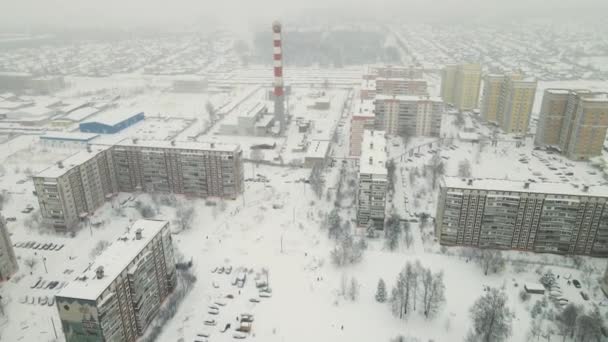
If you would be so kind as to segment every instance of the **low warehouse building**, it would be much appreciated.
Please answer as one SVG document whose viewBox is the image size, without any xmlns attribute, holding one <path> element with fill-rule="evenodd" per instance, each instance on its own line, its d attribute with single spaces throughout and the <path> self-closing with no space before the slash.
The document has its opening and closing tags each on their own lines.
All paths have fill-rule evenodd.
<svg viewBox="0 0 608 342">
<path fill-rule="evenodd" d="M 111 112 L 103 113 L 79 125 L 81 133 L 82 132 L 104 134 L 114 134 L 140 121 L 145 120 L 144 112 L 122 111 L 119 108 L 116 112 Z"/>
</svg>

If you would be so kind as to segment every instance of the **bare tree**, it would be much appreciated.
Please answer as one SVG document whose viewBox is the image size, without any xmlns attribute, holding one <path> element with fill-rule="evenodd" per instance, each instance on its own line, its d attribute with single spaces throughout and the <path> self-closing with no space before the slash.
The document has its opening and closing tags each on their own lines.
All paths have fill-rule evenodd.
<svg viewBox="0 0 608 342">
<path fill-rule="evenodd" d="M 153 209 L 151 205 L 144 203 L 141 201 L 136 201 L 135 204 L 135 208 L 140 214 L 143 218 L 151 218 L 156 215 L 156 211 Z"/>
<path fill-rule="evenodd" d="M 39 260 L 33 257 L 29 257 L 24 260 L 24 264 L 30 269 L 30 273 L 32 273 L 34 268 L 37 265 L 38 261 Z"/>
<path fill-rule="evenodd" d="M 386 221 L 385 226 L 386 247 L 392 251 L 396 249 L 399 245 L 399 241 L 403 231 L 401 224 L 401 219 L 398 214 L 392 213 Z"/>
<path fill-rule="evenodd" d="M 395 169 L 396 171 L 396 166 L 394 160 L 390 159 L 390 160 L 386 162 L 387 176 L 387 189 L 389 193 L 394 193 L 394 190 L 395 186 L 394 186 L 396 178 Z"/>
<path fill-rule="evenodd" d="M 460 177 L 464 177 L 466 178 L 471 177 L 471 165 L 469 160 L 467 159 L 463 159 L 465 160 L 460 161 L 458 165 L 458 176 Z"/>
<path fill-rule="evenodd" d="M 176 212 L 176 216 L 178 224 L 181 230 L 186 230 L 190 229 L 193 221 L 194 215 L 194 208 L 190 205 L 185 204 L 182 202 L 180 202 L 177 208 Z"/>
<path fill-rule="evenodd" d="M 216 119 L 216 111 L 213 105 L 210 101 L 207 101 L 205 105 L 206 112 L 207 112 L 209 116 L 210 122 L 214 122 Z"/>
<path fill-rule="evenodd" d="M 316 194 L 317 198 L 321 198 L 323 191 L 324 186 L 324 182 L 322 174 L 322 167 L 319 163 L 315 163 L 312 168 L 309 180 L 310 185 L 314 193 Z"/>
<path fill-rule="evenodd" d="M 600 310 L 596 307 L 589 312 L 589 313 L 579 316 L 577 320 L 577 324 L 576 328 L 577 334 L 577 341 L 583 342 L 594 341 L 602 341 L 602 334 L 601 330 L 603 326 L 603 318 L 599 311 Z"/>
<path fill-rule="evenodd" d="M 501 252 L 496 250 L 484 249 L 479 255 L 478 261 L 485 275 L 489 275 L 489 272 L 497 273 L 501 271 L 505 266 L 505 261 L 503 256 Z"/>
<path fill-rule="evenodd" d="M 578 317 L 583 313 L 583 307 L 570 303 L 557 315 L 556 319 L 560 332 L 563 336 L 565 342 L 566 336 L 573 337 L 577 324 Z"/>
<path fill-rule="evenodd" d="M 250 155 L 251 159 L 253 160 L 256 166 L 257 167 L 258 167 L 261 161 L 264 160 L 264 152 L 260 149 L 252 149 Z"/>
<path fill-rule="evenodd" d="M 436 187 L 437 182 L 438 178 L 442 176 L 445 172 L 445 165 L 441 158 L 439 154 L 435 154 L 431 160 L 430 165 L 429 165 L 432 175 L 432 188 L 435 189 Z"/>
<path fill-rule="evenodd" d="M 511 334 L 511 327 L 513 312 L 507 306 L 507 295 L 503 292 L 495 288 L 491 288 L 488 292 L 478 299 L 470 310 L 470 314 L 473 321 L 473 326 L 470 335 L 469 340 L 487 342 L 498 342 L 506 340 Z"/>
<path fill-rule="evenodd" d="M 358 299 L 359 295 L 359 284 L 356 278 L 352 276 L 348 292 L 349 299 L 352 301 L 356 301 Z"/>
<path fill-rule="evenodd" d="M 407 314 L 412 304 L 412 279 L 413 268 L 412 263 L 408 261 L 405 266 L 398 275 L 396 283 L 391 293 L 391 306 L 394 314 L 400 318 L 404 318 Z"/>
<path fill-rule="evenodd" d="M 91 250 L 90 255 L 91 258 L 94 258 L 100 255 L 110 244 L 107 240 L 101 240 L 96 243 L 95 247 Z"/>
<path fill-rule="evenodd" d="M 445 301 L 445 287 L 443 279 L 443 273 L 439 272 L 434 274 L 431 273 L 430 269 L 424 269 L 422 276 L 422 294 L 424 314 L 427 318 L 433 317 L 439 310 Z"/>
</svg>

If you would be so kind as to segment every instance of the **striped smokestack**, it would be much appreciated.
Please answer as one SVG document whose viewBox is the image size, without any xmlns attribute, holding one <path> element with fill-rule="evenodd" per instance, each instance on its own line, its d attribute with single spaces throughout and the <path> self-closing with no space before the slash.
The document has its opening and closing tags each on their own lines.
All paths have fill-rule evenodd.
<svg viewBox="0 0 608 342">
<path fill-rule="evenodd" d="M 284 105 L 284 95 L 283 72 L 283 66 L 282 59 L 283 61 L 281 26 L 280 22 L 276 21 L 272 24 L 273 38 L 273 56 L 274 78 L 274 112 L 275 118 L 280 124 L 280 134 L 283 134 L 285 122 Z"/>
</svg>

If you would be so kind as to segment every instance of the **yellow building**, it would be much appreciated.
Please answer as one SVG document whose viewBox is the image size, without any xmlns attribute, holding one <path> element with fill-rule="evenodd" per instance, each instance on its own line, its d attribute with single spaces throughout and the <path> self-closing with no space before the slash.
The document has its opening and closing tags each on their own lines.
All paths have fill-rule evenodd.
<svg viewBox="0 0 608 342">
<path fill-rule="evenodd" d="M 481 66 L 478 64 L 461 64 L 459 65 L 449 65 L 444 68 L 442 72 L 442 79 L 441 96 L 445 102 L 453 104 L 458 110 L 472 110 L 478 107 L 479 95 L 481 79 Z"/>
<path fill-rule="evenodd" d="M 608 128 L 608 94 L 602 93 L 573 92 L 569 100 L 562 128 L 560 139 L 560 147 L 562 151 L 568 158 L 578 160 L 584 160 L 601 154 L 606 135 Z"/>
<path fill-rule="evenodd" d="M 536 80 L 530 79 L 524 79 L 522 75 L 516 74 L 505 76 L 503 83 L 498 109 L 499 111 L 499 122 L 503 130 L 507 133 L 527 134 L 528 130 L 531 112 L 533 107 L 537 84 Z"/>
<path fill-rule="evenodd" d="M 483 118 L 487 121 L 491 122 L 498 123 L 500 118 L 501 118 L 498 112 L 498 105 L 502 91 L 502 87 L 504 79 L 504 75 L 488 75 L 484 77 L 484 83 L 482 95 L 481 114 Z"/>
<path fill-rule="evenodd" d="M 561 133 L 569 97 L 571 96 L 571 91 L 567 89 L 546 89 L 543 95 L 535 139 L 535 144 L 539 146 L 559 146 Z"/>
</svg>

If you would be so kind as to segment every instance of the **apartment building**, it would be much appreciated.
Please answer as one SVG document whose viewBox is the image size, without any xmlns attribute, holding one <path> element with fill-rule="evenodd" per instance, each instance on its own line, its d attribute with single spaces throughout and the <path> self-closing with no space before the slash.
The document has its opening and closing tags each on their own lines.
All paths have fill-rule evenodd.
<svg viewBox="0 0 608 342">
<path fill-rule="evenodd" d="M 109 197 L 118 191 L 114 175 L 113 159 L 111 153 L 110 148 L 102 146 L 89 147 L 84 151 L 79 152 L 48 168 L 33 177 L 33 181 L 40 208 L 41 216 L 46 223 L 57 231 L 64 232 L 78 224 L 80 220 L 93 213 Z"/>
<path fill-rule="evenodd" d="M 499 105 L 504 79 L 504 75 L 489 74 L 484 77 L 481 108 L 481 115 L 486 121 L 490 122 L 499 123 L 501 116 L 499 113 Z"/>
<path fill-rule="evenodd" d="M 528 130 L 531 112 L 533 107 L 537 84 L 536 80 L 529 78 L 525 78 L 519 74 L 512 74 L 510 75 L 505 75 L 498 104 L 498 121 L 502 129 L 507 133 L 527 134 Z"/>
<path fill-rule="evenodd" d="M 125 139 L 112 147 L 112 151 L 118 188 L 125 192 L 141 191 L 155 193 L 173 193 L 189 195 L 199 197 L 218 197 L 234 199 L 243 191 L 243 176 L 242 153 L 239 145 L 232 144 L 193 142 L 159 141 Z"/>
<path fill-rule="evenodd" d="M 604 186 L 575 186 L 563 183 L 533 183 L 488 179 L 465 179 L 454 177 L 446 177 L 441 181 L 436 220 L 436 234 L 442 245 L 455 245 L 563 254 L 578 254 L 604 257 L 608 256 L 608 189 Z"/>
<path fill-rule="evenodd" d="M 560 149 L 568 158 L 576 160 L 585 160 L 595 156 L 601 155 L 608 127 L 608 93 L 595 93 L 581 91 L 572 94 L 569 98 L 560 136 Z"/>
<path fill-rule="evenodd" d="M 535 138 L 535 144 L 539 146 L 549 146 L 558 147 L 560 144 L 560 139 L 568 105 L 569 99 L 576 100 L 577 93 L 567 89 L 545 89 L 543 96 Z"/>
<path fill-rule="evenodd" d="M 544 93 L 535 140 L 535 144 L 539 146 L 551 146 L 559 148 L 568 158 L 576 160 L 585 160 L 591 157 L 601 155 L 608 128 L 608 94 L 592 92 L 588 90 L 554 89 L 547 89 Z"/>
<path fill-rule="evenodd" d="M 361 156 L 361 146 L 363 139 L 363 132 L 366 130 L 370 130 L 374 128 L 374 122 L 375 118 L 374 111 L 374 104 L 372 100 L 361 100 L 360 102 L 356 102 L 353 107 L 353 112 L 351 117 L 351 121 L 349 141 L 349 156 Z"/>
<path fill-rule="evenodd" d="M 418 67 L 410 66 L 397 66 L 386 65 L 382 66 L 373 66 L 369 67 L 367 72 L 363 77 L 369 79 L 384 78 L 393 78 L 416 79 L 423 79 L 423 69 Z"/>
<path fill-rule="evenodd" d="M 176 286 L 176 275 L 171 234 L 168 221 L 138 220 L 132 225 L 127 233 L 114 241 L 86 270 L 67 285 L 56 295 L 55 300 L 66 342 L 99 341 L 134 342 L 140 337 L 158 312 L 164 300 Z"/>
<path fill-rule="evenodd" d="M 79 221 L 91 214 L 115 193 L 142 191 L 154 193 L 174 193 L 202 197 L 218 197 L 235 199 L 243 190 L 243 177 L 242 154 L 240 147 L 235 144 L 225 144 L 190 142 L 149 141 L 125 140 L 111 146 L 93 146 L 64 160 L 44 170 L 33 178 L 42 216 L 45 222 L 59 232 L 64 232 L 75 227 Z"/>
<path fill-rule="evenodd" d="M 420 136 L 439 136 L 444 105 L 440 98 L 425 96 L 395 96 L 377 95 L 375 101 L 375 121 L 374 125 L 376 130 L 381 130 L 391 135 Z"/>
<path fill-rule="evenodd" d="M 445 103 L 449 103 L 459 110 L 463 111 L 472 110 L 478 107 L 481 78 L 481 66 L 478 64 L 460 64 L 458 65 L 447 65 L 442 71 L 441 97 Z"/>
<path fill-rule="evenodd" d="M 420 96 L 428 94 L 427 82 L 422 79 L 389 78 L 378 78 L 375 80 L 376 90 L 376 95 L 418 95 Z"/>
<path fill-rule="evenodd" d="M 362 148 L 359 164 L 359 180 L 357 198 L 357 218 L 358 226 L 365 227 L 374 227 L 377 229 L 383 229 L 384 225 L 387 184 L 387 171 L 386 166 L 387 156 L 385 131 L 364 130 Z"/>
<path fill-rule="evenodd" d="M 536 80 L 529 78 L 524 78 L 521 74 L 515 73 L 510 74 L 492 74 L 484 77 L 484 85 L 482 97 L 481 114 L 484 119 L 488 121 L 497 123 L 505 132 L 510 133 L 526 134 L 528 130 L 531 112 L 533 107 L 537 84 Z"/>
<path fill-rule="evenodd" d="M 11 241 L 4 217 L 0 213 L 0 281 L 6 281 L 10 279 L 13 274 L 17 272 L 18 268 L 17 260 L 13 249 L 13 245 Z"/>
</svg>

